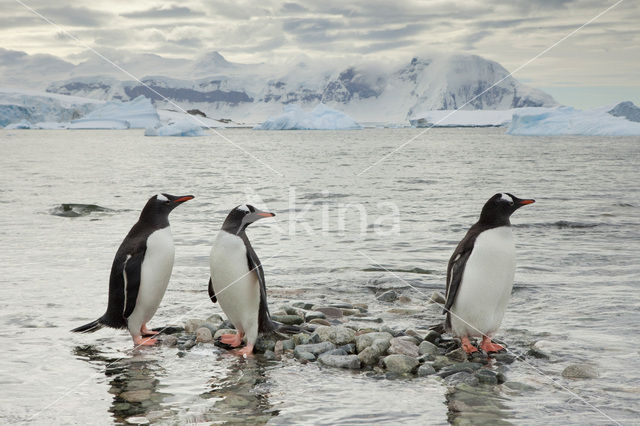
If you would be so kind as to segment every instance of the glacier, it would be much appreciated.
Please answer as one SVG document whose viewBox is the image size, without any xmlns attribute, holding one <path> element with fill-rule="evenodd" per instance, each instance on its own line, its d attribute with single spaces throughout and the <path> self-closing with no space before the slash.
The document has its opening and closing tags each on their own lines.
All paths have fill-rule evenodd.
<svg viewBox="0 0 640 426">
<path fill-rule="evenodd" d="M 101 105 L 80 119 L 72 120 L 69 129 L 116 129 L 139 128 L 147 128 L 154 127 L 160 123 L 160 119 L 155 108 L 149 99 L 143 96 L 139 96 L 129 102 L 115 101 L 107 102 Z"/>
<path fill-rule="evenodd" d="M 205 136 L 206 132 L 202 128 L 193 118 L 185 118 L 178 121 L 174 121 L 151 128 L 147 128 L 145 131 L 145 136 L 164 136 L 187 137 Z"/>
<path fill-rule="evenodd" d="M 350 117 L 342 112 L 328 107 L 320 102 L 312 111 L 304 111 L 298 104 L 286 105 L 282 114 L 268 119 L 263 123 L 253 128 L 256 130 L 352 130 L 363 129 L 360 125 Z"/>
<path fill-rule="evenodd" d="M 410 124 L 415 127 L 421 128 L 430 127 L 499 127 L 509 125 L 515 113 L 521 113 L 532 114 L 545 112 L 551 110 L 551 108 L 539 107 L 529 107 L 527 108 L 516 108 L 504 110 L 441 110 L 427 111 L 417 114 L 409 119 Z"/>
<path fill-rule="evenodd" d="M 541 136 L 564 135 L 624 136 L 640 136 L 640 122 L 631 121 L 622 116 L 616 117 L 610 113 L 612 107 L 602 107 L 586 110 L 581 110 L 570 107 L 558 107 L 544 112 L 526 111 L 514 113 L 512 120 L 506 133 L 513 135 Z"/>
</svg>

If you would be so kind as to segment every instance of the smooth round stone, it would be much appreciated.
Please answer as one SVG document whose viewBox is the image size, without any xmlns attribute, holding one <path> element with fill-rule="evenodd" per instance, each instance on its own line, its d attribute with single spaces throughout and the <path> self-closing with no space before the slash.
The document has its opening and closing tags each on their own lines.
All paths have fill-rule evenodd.
<svg viewBox="0 0 640 426">
<path fill-rule="evenodd" d="M 429 330 L 427 334 L 425 335 L 424 340 L 432 343 L 435 344 L 437 339 L 440 339 L 441 336 L 440 333 L 439 333 L 434 330 Z"/>
<path fill-rule="evenodd" d="M 497 385 L 498 383 L 498 378 L 496 373 L 490 370 L 486 369 L 480 369 L 475 372 L 475 375 L 478 379 L 480 383 L 492 385 Z"/>
<path fill-rule="evenodd" d="M 149 399 L 151 395 L 151 390 L 147 389 L 138 389 L 140 390 L 135 390 L 123 392 L 119 396 L 123 399 L 129 402 L 140 402 L 145 401 Z"/>
<path fill-rule="evenodd" d="M 475 386 L 479 384 L 479 379 L 474 375 L 465 371 L 460 372 L 456 373 L 445 378 L 444 381 L 447 385 L 452 386 L 463 384 L 471 386 Z"/>
<path fill-rule="evenodd" d="M 599 377 L 599 374 L 597 370 L 594 366 L 586 364 L 573 364 L 566 367 L 562 372 L 562 376 L 566 378 L 579 379 L 590 379 Z"/>
<path fill-rule="evenodd" d="M 376 297 L 378 301 L 387 302 L 393 302 L 397 300 L 398 298 L 398 294 L 393 290 L 389 290 L 382 293 Z"/>
<path fill-rule="evenodd" d="M 178 348 L 181 349 L 187 350 L 193 348 L 196 344 L 195 340 L 194 340 L 190 339 L 192 340 L 187 340 L 187 341 L 183 343 L 178 345 Z"/>
<path fill-rule="evenodd" d="M 444 295 L 438 291 L 434 291 L 431 295 L 429 299 L 429 303 L 444 304 L 446 303 L 446 299 Z"/>
<path fill-rule="evenodd" d="M 345 316 L 349 316 L 356 315 L 360 314 L 360 311 L 357 309 L 341 308 L 344 317 Z"/>
<path fill-rule="evenodd" d="M 339 368 L 354 369 L 360 369 L 360 361 L 357 355 L 341 355 L 323 354 L 317 359 L 320 363 L 327 366 Z"/>
<path fill-rule="evenodd" d="M 516 359 L 517 357 L 514 355 L 507 353 L 494 353 L 496 354 L 491 354 L 490 357 L 494 359 L 498 362 L 504 364 L 509 364 L 513 363 Z"/>
<path fill-rule="evenodd" d="M 423 364 L 418 368 L 417 373 L 418 377 L 423 377 L 435 374 L 437 372 L 436 371 L 431 365 L 427 364 Z"/>
<path fill-rule="evenodd" d="M 329 341 L 335 345 L 340 346 L 351 343 L 355 341 L 355 332 L 353 329 L 342 326 L 318 326 L 315 331 L 318 335 L 322 341 Z"/>
<path fill-rule="evenodd" d="M 296 346 L 295 350 L 297 351 L 308 352 L 313 354 L 316 356 L 325 352 L 335 349 L 335 345 L 333 343 L 325 341 L 320 343 L 312 344 L 307 344 Z"/>
<path fill-rule="evenodd" d="M 293 334 L 295 335 L 291 336 L 292 343 L 296 346 L 301 344 L 305 344 L 309 343 L 310 337 L 308 334 L 304 333 Z"/>
<path fill-rule="evenodd" d="M 428 341 L 422 341 L 418 347 L 418 351 L 420 355 L 435 355 L 439 352 L 437 346 L 432 343 Z"/>
<path fill-rule="evenodd" d="M 534 391 L 537 389 L 536 388 L 527 384 L 519 382 L 511 381 L 507 381 L 503 384 L 510 389 L 518 391 L 524 391 L 529 392 Z"/>
<path fill-rule="evenodd" d="M 257 353 L 264 353 L 267 351 L 273 351 L 275 348 L 276 341 L 272 339 L 266 337 L 260 336 L 257 340 L 256 342 L 254 351 Z"/>
<path fill-rule="evenodd" d="M 208 322 L 207 322 L 202 326 L 208 328 L 211 332 L 212 336 L 218 330 L 218 326 L 212 323 Z"/>
<path fill-rule="evenodd" d="M 334 307 L 342 309 L 353 309 L 353 305 L 352 305 L 348 303 L 345 302 L 341 303 L 333 303 L 328 306 L 333 307 Z"/>
<path fill-rule="evenodd" d="M 367 347 L 371 346 L 375 340 L 379 340 L 380 339 L 384 340 L 388 342 L 393 338 L 392 334 L 385 332 L 370 332 L 372 333 L 367 333 L 356 336 L 355 339 L 356 346 L 358 353 L 359 353 Z"/>
<path fill-rule="evenodd" d="M 298 325 L 303 323 L 304 319 L 301 317 L 297 315 L 272 315 L 272 319 L 275 321 L 282 323 L 286 325 Z"/>
<path fill-rule="evenodd" d="M 310 303 L 302 302 L 296 302 L 291 305 L 294 306 L 294 307 L 306 310 L 308 310 L 312 309 L 314 305 Z"/>
<path fill-rule="evenodd" d="M 206 322 L 209 323 L 217 325 L 221 324 L 224 320 L 221 315 L 217 314 L 213 314 L 208 317 L 207 316 Z"/>
<path fill-rule="evenodd" d="M 458 348 L 447 353 L 445 356 L 454 361 L 462 362 L 467 360 L 467 354 L 462 348 Z"/>
<path fill-rule="evenodd" d="M 312 312 L 307 312 L 304 317 L 305 317 L 305 321 L 309 322 L 310 321 L 316 319 L 324 319 L 327 317 L 326 316 L 323 312 L 315 311 L 310 311 Z"/>
<path fill-rule="evenodd" d="M 373 366 L 377 364 L 380 357 L 385 354 L 387 350 L 390 346 L 390 341 L 383 339 L 377 339 L 369 346 L 363 349 L 358 355 L 358 357 L 362 364 L 366 365 Z"/>
<path fill-rule="evenodd" d="M 444 356 L 437 356 L 432 364 L 433 367 L 438 371 L 446 367 L 454 364 L 455 363 L 448 358 Z"/>
<path fill-rule="evenodd" d="M 188 319 L 185 323 L 184 330 L 185 328 L 185 332 L 190 333 L 194 333 L 197 329 L 205 324 L 205 321 L 200 319 Z"/>
<path fill-rule="evenodd" d="M 417 359 L 406 355 L 396 354 L 392 354 L 394 355 L 389 355 L 383 358 L 383 363 L 385 367 L 388 371 L 393 372 L 400 374 L 404 374 L 411 373 L 419 364 Z"/>
<path fill-rule="evenodd" d="M 114 403 L 113 406 L 113 410 L 116 411 L 126 411 L 130 409 L 131 408 L 131 404 L 126 402 L 122 402 L 118 403 Z"/>
<path fill-rule="evenodd" d="M 315 307 L 314 305 L 314 311 L 321 312 L 327 316 L 325 317 L 336 318 L 341 318 L 343 315 L 342 309 L 334 307 Z"/>
<path fill-rule="evenodd" d="M 396 338 L 392 338 L 390 341 L 390 346 L 388 350 L 389 354 L 401 354 L 416 358 L 419 356 L 419 352 L 418 348 L 414 342 L 406 340 L 400 337 Z"/>
<path fill-rule="evenodd" d="M 284 310 L 285 313 L 289 315 L 304 316 L 303 310 L 298 309 L 294 307 L 285 307 Z"/>
<path fill-rule="evenodd" d="M 264 352 L 263 356 L 265 360 L 276 360 L 277 358 L 276 353 L 270 350 L 268 350 Z"/>
<path fill-rule="evenodd" d="M 128 424 L 141 425 L 145 425 L 150 423 L 150 422 L 146 417 L 138 416 L 134 416 L 127 418 L 126 421 Z"/>
<path fill-rule="evenodd" d="M 294 357 L 299 360 L 303 360 L 308 362 L 310 361 L 314 361 L 316 360 L 316 356 L 309 352 L 299 351 L 297 346 L 295 350 L 294 348 Z"/>
<path fill-rule="evenodd" d="M 175 347 L 177 344 L 178 340 L 176 336 L 171 335 L 167 335 L 162 337 L 161 341 L 163 346 L 171 347 Z"/>
<path fill-rule="evenodd" d="M 307 321 L 311 324 L 314 324 L 327 326 L 331 326 L 332 324 L 328 321 L 326 319 L 316 318 L 309 321 Z"/>
<path fill-rule="evenodd" d="M 210 329 L 206 327 L 201 327 L 196 330 L 196 342 L 200 342 L 205 343 L 211 342 L 213 339 L 212 333 Z"/>
</svg>

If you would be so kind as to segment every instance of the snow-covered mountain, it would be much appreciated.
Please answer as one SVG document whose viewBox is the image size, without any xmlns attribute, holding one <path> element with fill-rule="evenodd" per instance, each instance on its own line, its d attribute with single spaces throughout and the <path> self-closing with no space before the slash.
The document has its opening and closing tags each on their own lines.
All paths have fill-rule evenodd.
<svg viewBox="0 0 640 426">
<path fill-rule="evenodd" d="M 120 56 L 116 63 L 140 79 L 143 84 L 96 57 L 88 56 L 76 66 L 53 57 L 37 57 L 39 62 L 50 60 L 55 67 L 54 72 L 47 74 L 51 80 L 39 82 L 47 92 L 106 100 L 130 100 L 142 95 L 151 99 L 160 108 L 198 109 L 215 118 L 226 118 L 249 123 L 259 123 L 282 112 L 283 106 L 294 103 L 309 109 L 320 103 L 344 112 L 359 122 L 405 122 L 410 118 L 428 110 L 477 109 L 500 110 L 513 108 L 557 105 L 553 98 L 541 91 L 522 85 L 497 63 L 474 55 L 439 55 L 428 57 L 416 57 L 396 66 L 381 62 L 341 65 L 310 61 L 298 62 L 286 67 L 267 64 L 239 64 L 229 62 L 217 52 L 209 52 L 193 60 L 169 59 L 147 54 L 129 54 L 125 57 Z M 1 58 L 18 56 L 25 67 L 36 60 L 32 57 L 0 50 L 0 71 L 18 73 L 20 65 L 4 66 Z M 24 79 L 42 79 L 42 73 L 35 75 L 24 73 Z"/>
</svg>

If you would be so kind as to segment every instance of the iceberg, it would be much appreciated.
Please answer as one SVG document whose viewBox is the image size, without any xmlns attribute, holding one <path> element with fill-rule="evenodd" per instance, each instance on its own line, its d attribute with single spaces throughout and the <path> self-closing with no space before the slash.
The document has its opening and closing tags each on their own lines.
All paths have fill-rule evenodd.
<svg viewBox="0 0 640 426">
<path fill-rule="evenodd" d="M 145 129 L 145 136 L 171 136 L 184 137 L 205 136 L 206 133 L 199 124 L 196 123 L 194 119 L 185 118 L 179 121 L 172 122 L 155 127 Z"/>
<path fill-rule="evenodd" d="M 117 129 L 140 128 L 148 128 L 157 126 L 160 121 L 156 108 L 152 104 L 150 100 L 141 95 L 128 102 L 113 101 L 107 102 L 92 111 L 80 119 L 73 120 L 68 128 L 75 129 Z"/>
<path fill-rule="evenodd" d="M 514 114 L 507 133 L 513 135 L 528 135 L 535 136 L 558 135 L 583 135 L 606 136 L 631 136 L 640 135 L 640 123 L 628 120 L 624 117 L 616 117 L 609 113 L 612 107 L 604 107 L 587 110 L 580 110 L 569 107 L 558 107 L 542 112 L 525 111 Z"/>
<path fill-rule="evenodd" d="M 6 130 L 27 129 L 32 129 L 36 127 L 26 120 L 24 119 L 18 122 L 14 123 L 11 123 L 6 126 L 5 127 Z"/>
<path fill-rule="evenodd" d="M 355 121 L 350 117 L 342 112 L 328 107 L 320 102 L 312 111 L 306 112 L 299 106 L 294 104 L 285 106 L 283 114 L 268 119 L 260 125 L 253 128 L 257 130 L 349 130 L 362 129 L 362 126 Z"/>
<path fill-rule="evenodd" d="M 544 112 L 548 111 L 552 108 L 538 107 L 527 107 L 525 108 L 515 108 L 503 110 L 435 110 L 423 112 L 415 115 L 409 119 L 410 124 L 415 127 L 421 128 L 428 127 L 495 127 L 506 126 L 511 122 L 513 114 L 525 112 L 529 113 Z"/>
</svg>

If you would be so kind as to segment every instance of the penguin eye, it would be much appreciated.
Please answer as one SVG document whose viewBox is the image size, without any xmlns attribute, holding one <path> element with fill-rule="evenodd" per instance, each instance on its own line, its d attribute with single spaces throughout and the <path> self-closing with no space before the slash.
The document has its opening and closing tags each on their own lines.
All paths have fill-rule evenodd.
<svg viewBox="0 0 640 426">
<path fill-rule="evenodd" d="M 511 200 L 508 204 L 510 205 L 508 206 L 513 206 L 514 204 L 513 200 L 512 202 Z"/>
</svg>

